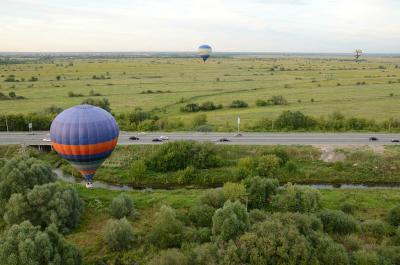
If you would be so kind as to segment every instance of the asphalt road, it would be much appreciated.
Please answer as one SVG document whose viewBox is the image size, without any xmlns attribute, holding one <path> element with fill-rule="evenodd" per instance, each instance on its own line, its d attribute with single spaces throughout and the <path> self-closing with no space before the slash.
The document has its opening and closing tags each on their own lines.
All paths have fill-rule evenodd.
<svg viewBox="0 0 400 265">
<path fill-rule="evenodd" d="M 214 142 L 218 139 L 223 138 L 228 138 L 230 142 L 216 143 L 221 144 L 265 145 L 272 145 L 276 144 L 285 145 L 400 145 L 399 143 L 392 143 L 391 139 L 400 139 L 400 134 L 364 133 L 245 133 L 241 136 L 235 136 L 235 133 L 148 133 L 144 134 L 121 132 L 118 144 L 122 145 L 135 144 L 161 144 L 158 142 L 152 142 L 153 139 L 162 135 L 167 136 L 170 141 L 184 140 L 209 141 Z M 49 137 L 47 132 L 34 132 L 33 135 L 26 132 L 16 132 L 14 133 L 0 132 L 0 145 L 13 144 L 38 145 L 50 145 L 50 141 L 44 141 L 44 139 Z M 129 136 L 137 136 L 141 139 L 136 141 L 129 140 Z M 378 141 L 370 141 L 368 138 L 372 136 L 378 137 Z"/>
</svg>

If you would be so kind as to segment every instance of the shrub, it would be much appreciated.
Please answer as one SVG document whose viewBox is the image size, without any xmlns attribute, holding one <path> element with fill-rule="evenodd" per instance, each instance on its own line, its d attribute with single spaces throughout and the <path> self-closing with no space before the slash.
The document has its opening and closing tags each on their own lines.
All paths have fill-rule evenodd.
<svg viewBox="0 0 400 265">
<path fill-rule="evenodd" d="M 211 229 L 212 228 L 206 227 L 195 228 L 193 227 L 185 227 L 182 238 L 183 238 L 183 240 L 186 244 L 201 243 L 209 242 L 212 236 Z"/>
<path fill-rule="evenodd" d="M 317 124 L 317 123 L 313 118 L 309 117 L 298 111 L 293 112 L 291 111 L 283 111 L 278 117 L 275 121 L 275 127 L 278 129 L 294 130 L 305 129 L 310 129 L 314 128 Z"/>
<path fill-rule="evenodd" d="M 145 174 L 147 169 L 146 164 L 144 160 L 140 159 L 133 162 L 129 170 L 129 177 L 134 181 L 139 181 L 140 179 L 140 178 L 144 177 Z"/>
<path fill-rule="evenodd" d="M 134 203 L 132 199 L 129 195 L 122 193 L 116 197 L 112 200 L 110 211 L 112 216 L 117 219 L 121 219 L 121 218 L 125 217 L 129 218 L 134 216 L 135 212 L 134 205 Z"/>
<path fill-rule="evenodd" d="M 268 204 L 272 195 L 275 195 L 279 186 L 279 182 L 275 179 L 268 179 L 257 176 L 245 179 L 244 182 L 248 196 L 248 208 L 265 208 Z"/>
<path fill-rule="evenodd" d="M 272 96 L 270 100 L 270 103 L 271 101 L 273 105 L 287 105 L 288 103 L 286 99 L 281 95 L 277 96 Z"/>
<path fill-rule="evenodd" d="M 243 233 L 248 230 L 250 226 L 248 214 L 243 204 L 238 201 L 235 202 L 227 201 L 222 208 L 218 209 L 215 213 L 212 219 L 213 224 L 212 231 L 213 235 L 217 237 L 221 237 L 222 240 L 227 240 L 235 238 Z"/>
<path fill-rule="evenodd" d="M 216 105 L 211 101 L 207 101 L 203 103 L 199 106 L 200 111 L 201 110 L 204 111 L 209 111 L 219 109 L 223 108 L 221 104 Z"/>
<path fill-rule="evenodd" d="M 223 194 L 225 200 L 229 200 L 233 202 L 234 201 L 238 200 L 244 202 L 245 202 L 247 196 L 245 186 L 239 183 L 226 182 L 228 183 L 225 183 L 222 190 Z"/>
<path fill-rule="evenodd" d="M 322 222 L 324 227 L 324 231 L 331 233 L 346 234 L 348 234 L 356 232 L 359 230 L 359 225 L 356 219 L 353 217 L 344 213 L 344 212 L 336 210 L 324 210 L 318 215 Z"/>
<path fill-rule="evenodd" d="M 217 209 L 223 207 L 225 201 L 222 189 L 209 189 L 211 190 L 207 190 L 201 197 L 200 200 L 202 204 L 205 204 Z"/>
<path fill-rule="evenodd" d="M 127 219 L 124 218 L 119 220 L 110 220 L 107 225 L 105 229 L 104 236 L 105 241 L 107 245 L 110 250 L 117 251 L 128 250 L 133 246 L 135 239 L 134 231 L 131 225 Z"/>
<path fill-rule="evenodd" d="M 58 183 L 51 183 L 39 186 L 36 186 L 25 194 L 21 193 L 17 193 L 13 194 L 6 205 L 6 210 L 4 216 L 5 221 L 9 224 L 16 224 L 28 219 L 33 225 L 38 225 L 44 228 L 52 224 L 56 225 L 59 230 L 64 233 L 67 233 L 79 223 L 81 213 L 83 212 L 83 204 L 76 191 L 73 187 L 64 186 Z"/>
<path fill-rule="evenodd" d="M 388 230 L 384 222 L 383 222 L 379 220 L 367 220 L 361 224 L 362 232 L 367 235 L 372 236 L 376 238 L 380 239 L 388 234 Z"/>
<path fill-rule="evenodd" d="M 256 168 L 258 175 L 268 177 L 273 177 L 276 175 L 277 171 L 279 168 L 280 162 L 279 158 L 275 155 L 271 154 L 267 155 L 265 155 L 260 157 L 258 160 L 257 168 Z"/>
<path fill-rule="evenodd" d="M 159 247 L 164 248 L 179 247 L 181 243 L 183 234 L 183 225 L 176 217 L 176 213 L 174 209 L 168 206 L 163 205 L 157 213 L 156 213 L 151 231 L 149 232 L 149 236 L 150 242 Z"/>
<path fill-rule="evenodd" d="M 400 224 L 400 205 L 398 205 L 390 210 L 387 215 L 387 219 L 388 223 L 394 226 L 399 226 Z"/>
<path fill-rule="evenodd" d="M 257 99 L 256 102 L 256 106 L 265 106 L 269 105 L 269 102 L 266 101 L 261 99 Z"/>
<path fill-rule="evenodd" d="M 187 258 L 182 252 L 177 249 L 169 249 L 167 250 L 163 250 L 148 263 L 150 265 L 187 265 L 188 263 Z"/>
<path fill-rule="evenodd" d="M 393 244 L 397 246 L 399 246 L 400 244 L 400 228 L 399 226 L 396 230 L 396 231 L 392 239 Z"/>
<path fill-rule="evenodd" d="M 347 201 L 345 202 L 344 202 L 340 205 L 340 209 L 345 213 L 350 214 L 354 214 L 355 211 L 357 207 L 356 206 L 353 202 Z"/>
<path fill-rule="evenodd" d="M 251 232 L 249 232 L 241 236 L 238 240 L 238 247 L 241 251 L 241 255 L 243 263 L 239 264 L 308 264 L 308 262 L 311 258 L 311 247 L 304 236 L 292 225 L 284 225 L 279 220 L 271 219 L 255 225 Z M 271 263 L 272 260 L 275 263 Z"/>
<path fill-rule="evenodd" d="M 285 190 L 283 192 L 272 197 L 271 206 L 278 211 L 286 211 L 295 212 L 310 213 L 317 212 L 321 207 L 321 195 L 319 191 L 313 188 L 296 186 L 289 183 L 285 186 Z"/>
<path fill-rule="evenodd" d="M 68 92 L 68 97 L 83 97 L 83 94 L 75 93 L 71 91 Z"/>
<path fill-rule="evenodd" d="M 199 169 L 206 169 L 215 167 L 219 164 L 219 160 L 216 155 L 215 147 L 211 144 L 203 144 L 193 141 L 176 141 L 161 145 L 156 152 L 151 155 L 146 161 L 146 165 L 151 169 L 155 171 L 162 172 L 174 171 L 185 168 L 189 166 L 192 166 Z"/>
<path fill-rule="evenodd" d="M 194 224 L 199 227 L 210 227 L 212 223 L 212 218 L 215 212 L 215 208 L 211 206 L 206 204 L 202 204 L 190 209 L 189 212 L 189 216 L 193 224 Z"/>
<path fill-rule="evenodd" d="M 29 221 L 25 221 L 17 225 L 13 225 L 10 229 L 5 231 L 0 241 L 0 259 L 2 265 L 32 264 L 77 265 L 83 264 L 80 252 L 74 246 L 70 244 L 57 232 L 57 228 L 53 225 L 52 225 L 42 232 L 40 227 L 34 227 Z"/>
<path fill-rule="evenodd" d="M 388 265 L 395 265 L 400 264 L 400 247 L 387 246 L 383 246 L 378 252 L 379 258 L 379 264 Z"/>
<path fill-rule="evenodd" d="M 219 264 L 217 260 L 218 249 L 216 245 L 210 243 L 206 243 L 206 244 L 199 245 L 195 247 L 190 251 L 189 258 L 189 264 L 194 265 L 217 265 Z"/>
<path fill-rule="evenodd" d="M 353 255 L 353 264 L 356 265 L 378 265 L 379 263 L 379 258 L 376 252 L 372 251 L 360 250 L 361 251 L 354 252 Z"/>
<path fill-rule="evenodd" d="M 22 156 L 16 156 L 11 159 L 6 161 L 0 172 L 0 214 L 4 213 L 5 205 L 6 203 L 13 193 L 23 193 L 37 185 L 39 185 L 55 181 L 55 177 L 51 169 L 50 165 L 32 157 Z"/>
<path fill-rule="evenodd" d="M 180 111 L 183 112 L 196 112 L 200 111 L 200 108 L 198 104 L 196 103 L 190 103 L 186 105 L 185 106 L 180 108 Z"/>
<path fill-rule="evenodd" d="M 99 99 L 98 99 L 89 98 L 85 100 L 80 104 L 87 104 L 99 107 L 109 112 L 111 112 L 110 102 L 109 101 L 107 98 Z"/>
<path fill-rule="evenodd" d="M 231 108 L 247 108 L 248 106 L 248 105 L 245 101 L 241 100 L 234 100 L 230 105 Z"/>
<path fill-rule="evenodd" d="M 239 179 L 243 179 L 251 176 L 255 176 L 257 173 L 256 169 L 257 165 L 257 160 L 251 157 L 245 157 L 239 159 L 237 165 L 237 172 Z"/>
<path fill-rule="evenodd" d="M 267 214 L 263 211 L 258 209 L 254 209 L 249 212 L 249 219 L 251 224 L 253 224 L 265 221 L 267 218 Z"/>
</svg>

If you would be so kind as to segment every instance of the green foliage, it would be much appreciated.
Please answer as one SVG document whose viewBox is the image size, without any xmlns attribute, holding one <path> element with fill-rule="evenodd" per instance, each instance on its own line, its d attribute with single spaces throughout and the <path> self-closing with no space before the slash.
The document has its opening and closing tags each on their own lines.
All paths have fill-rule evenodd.
<svg viewBox="0 0 400 265">
<path fill-rule="evenodd" d="M 353 202 L 349 201 L 347 201 L 343 202 L 340 206 L 340 209 L 345 213 L 350 214 L 354 214 L 354 211 L 355 213 L 357 207 L 356 206 Z"/>
<path fill-rule="evenodd" d="M 205 114 L 199 114 L 195 116 L 194 117 L 192 123 L 192 127 L 195 128 L 199 126 L 202 126 L 207 124 L 207 115 Z"/>
<path fill-rule="evenodd" d="M 121 194 L 113 199 L 110 208 L 111 215 L 115 218 L 118 219 L 124 218 L 122 217 L 130 218 L 134 217 L 135 213 L 134 203 L 131 197 L 125 193 L 121 193 Z"/>
<path fill-rule="evenodd" d="M 237 169 L 238 177 L 241 179 L 243 179 L 247 177 L 254 176 L 257 174 L 256 168 L 257 166 L 257 160 L 251 157 L 245 157 L 239 159 L 237 165 Z"/>
<path fill-rule="evenodd" d="M 218 251 L 217 246 L 211 243 L 208 243 L 196 246 L 190 251 L 189 256 L 189 264 L 192 265 L 218 265 L 218 259 L 217 261 Z"/>
<path fill-rule="evenodd" d="M 227 202 L 227 200 L 233 201 L 232 202 L 237 200 L 243 202 L 245 202 L 247 197 L 245 185 L 238 183 L 226 182 L 228 183 L 225 183 L 222 189 L 222 191 L 224 198 Z"/>
<path fill-rule="evenodd" d="M 144 177 L 144 176 L 146 172 L 147 168 L 146 164 L 144 160 L 140 159 L 133 162 L 129 170 L 129 176 L 134 182 L 139 180 Z"/>
<path fill-rule="evenodd" d="M 279 182 L 275 179 L 271 179 L 263 178 L 258 176 L 254 177 L 246 178 L 243 183 L 245 185 L 248 196 L 248 208 L 257 208 L 261 209 L 267 207 L 268 204 L 272 196 L 276 194 L 279 186 Z"/>
<path fill-rule="evenodd" d="M 316 121 L 312 118 L 308 116 L 305 115 L 299 111 L 291 112 L 293 111 L 286 111 L 279 115 L 279 116 L 275 121 L 274 123 L 276 128 L 278 129 L 293 130 L 306 129 L 306 130 L 314 128 L 316 125 Z"/>
<path fill-rule="evenodd" d="M 288 103 L 286 99 L 281 95 L 277 96 L 272 96 L 270 100 L 269 101 L 274 105 L 287 105 Z"/>
<path fill-rule="evenodd" d="M 190 209 L 188 214 L 192 223 L 199 227 L 211 227 L 212 223 L 212 218 L 215 212 L 215 208 L 209 205 L 205 204 L 202 204 L 197 206 Z"/>
<path fill-rule="evenodd" d="M 379 220 L 367 220 L 361 224 L 361 227 L 363 234 L 370 236 L 372 236 L 376 238 L 381 239 L 388 234 L 388 229 L 386 225 L 383 221 Z"/>
<path fill-rule="evenodd" d="M 25 221 L 20 224 L 11 226 L 11 228 L 4 233 L 0 240 L 0 259 L 2 265 L 17 265 L 21 264 L 38 265 L 43 265 L 47 264 L 56 265 L 78 265 L 82 264 L 80 252 L 63 238 L 63 236 L 58 233 L 56 228 L 53 224 L 44 231 L 41 231 L 39 227 L 34 227 L 29 221 Z"/>
<path fill-rule="evenodd" d="M 353 217 L 344 213 L 344 212 L 336 210 L 323 210 L 323 211 L 318 214 L 318 215 L 322 222 L 324 227 L 324 231 L 328 232 L 329 233 L 348 234 L 356 232 L 359 230 L 359 224 L 357 220 Z"/>
<path fill-rule="evenodd" d="M 135 236 L 134 231 L 131 225 L 127 219 L 124 218 L 119 220 L 110 220 L 105 229 L 104 234 L 104 238 L 108 248 L 114 251 L 120 251 L 127 250 L 131 249 L 135 241 Z"/>
<path fill-rule="evenodd" d="M 213 224 L 212 231 L 213 235 L 218 238 L 219 237 L 223 240 L 233 239 L 242 234 L 249 229 L 250 225 L 249 218 L 248 214 L 243 204 L 238 201 L 235 202 L 227 201 L 222 208 L 218 209 L 215 213 L 212 219 Z"/>
<path fill-rule="evenodd" d="M 248 106 L 248 105 L 245 101 L 241 100 L 233 100 L 229 107 L 232 108 L 247 108 Z"/>
<path fill-rule="evenodd" d="M 25 220 L 29 220 L 33 225 L 37 225 L 44 228 L 52 224 L 54 224 L 61 232 L 66 233 L 75 227 L 79 222 L 81 214 L 83 211 L 83 204 L 76 191 L 73 187 L 64 186 L 58 183 L 50 183 L 41 186 L 37 186 L 25 193 L 14 193 L 11 197 L 6 205 L 6 210 L 4 216 L 5 221 L 9 224 L 17 224 Z"/>
<path fill-rule="evenodd" d="M 257 209 L 252 209 L 249 213 L 249 219 L 251 224 L 253 224 L 265 221 L 267 219 L 267 215 L 264 211 Z"/>
<path fill-rule="evenodd" d="M 167 250 L 163 250 L 148 263 L 148 265 L 187 265 L 189 264 L 187 258 L 182 252 L 177 249 L 169 249 Z"/>
<path fill-rule="evenodd" d="M 280 211 L 300 212 L 305 213 L 310 213 L 317 212 L 321 207 L 321 195 L 319 191 L 315 189 L 308 187 L 304 187 L 293 185 L 289 183 L 285 186 L 285 190 L 278 194 L 272 197 L 271 205 L 275 210 Z"/>
<path fill-rule="evenodd" d="M 81 104 L 87 104 L 99 107 L 109 112 L 111 112 L 111 109 L 109 100 L 107 98 L 99 99 L 87 98 L 87 99 L 81 102 Z"/>
<path fill-rule="evenodd" d="M 175 210 L 169 206 L 163 205 L 157 213 L 156 213 L 152 227 L 149 233 L 149 239 L 151 243 L 160 248 L 164 248 L 179 247 L 182 241 L 183 233 L 183 224 L 177 219 Z"/>
<path fill-rule="evenodd" d="M 39 185 L 55 181 L 55 177 L 50 166 L 42 161 L 32 157 L 22 156 L 16 156 L 6 162 L 0 171 L 0 214 L 4 213 L 5 205 L 13 193 L 23 193 L 37 185 Z"/>
<path fill-rule="evenodd" d="M 378 252 L 379 258 L 379 263 L 377 264 L 390 265 L 395 265 L 400 264 L 400 247 L 396 246 L 397 247 L 389 246 L 384 246 L 386 247 L 382 247 Z"/>
<path fill-rule="evenodd" d="M 360 250 L 358 251 L 353 253 L 352 257 L 353 261 L 352 264 L 357 265 L 378 265 L 379 263 L 379 258 L 376 252 L 364 250 Z"/>
<path fill-rule="evenodd" d="M 388 223 L 394 226 L 399 226 L 400 224 L 400 205 L 397 206 L 391 209 L 390 210 L 387 215 L 387 219 Z"/>
<path fill-rule="evenodd" d="M 221 189 L 209 189 L 211 190 L 207 190 L 201 197 L 200 200 L 202 204 L 205 204 L 210 206 L 216 209 L 216 208 L 220 208 L 224 206 L 225 200 L 223 193 Z"/>
<path fill-rule="evenodd" d="M 268 177 L 274 177 L 276 174 L 280 164 L 279 158 L 275 155 L 271 154 L 270 155 L 266 155 L 262 156 L 258 159 L 257 171 L 258 175 Z"/>
<path fill-rule="evenodd" d="M 178 142 L 171 142 L 161 145 L 159 149 L 146 160 L 146 163 L 149 169 L 160 172 L 177 171 L 175 170 L 183 169 L 189 166 L 200 169 L 218 167 L 219 160 L 216 154 L 216 151 L 214 146 L 210 144 L 203 144 L 193 141 L 180 141 Z"/>
</svg>

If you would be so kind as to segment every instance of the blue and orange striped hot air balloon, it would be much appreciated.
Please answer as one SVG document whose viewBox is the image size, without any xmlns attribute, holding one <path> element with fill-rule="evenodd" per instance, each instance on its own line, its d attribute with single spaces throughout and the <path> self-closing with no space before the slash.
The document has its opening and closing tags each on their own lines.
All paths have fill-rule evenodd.
<svg viewBox="0 0 400 265">
<path fill-rule="evenodd" d="M 97 169 L 113 151 L 117 143 L 119 134 L 119 128 L 113 116 L 109 113 L 101 108 L 90 105 L 78 105 L 63 111 L 53 121 L 50 130 L 50 136 L 53 148 L 59 155 L 65 159 L 82 174 L 87 183 L 87 187 L 91 187 L 93 178 Z"/>
</svg>

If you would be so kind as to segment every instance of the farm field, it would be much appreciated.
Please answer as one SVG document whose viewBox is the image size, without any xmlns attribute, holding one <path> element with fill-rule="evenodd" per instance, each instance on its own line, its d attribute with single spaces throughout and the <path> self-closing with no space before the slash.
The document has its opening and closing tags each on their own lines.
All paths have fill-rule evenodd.
<svg viewBox="0 0 400 265">
<path fill-rule="evenodd" d="M 208 101 L 223 105 L 223 109 L 206 112 L 209 124 L 235 128 L 237 116 L 241 116 L 242 124 L 251 124 L 263 117 L 274 118 L 285 110 L 297 110 L 315 117 L 326 116 L 336 111 L 349 116 L 372 119 L 380 121 L 398 117 L 400 113 L 398 105 L 400 98 L 400 58 L 387 58 L 368 57 L 357 64 L 350 57 L 336 58 L 318 58 L 284 57 L 277 58 L 225 57 L 209 59 L 206 64 L 195 58 L 169 58 L 73 59 L 34 60 L 20 64 L 0 65 L 0 92 L 7 95 L 12 91 L 26 99 L 0 101 L 0 113 L 22 113 L 39 112 L 53 104 L 64 109 L 80 103 L 89 96 L 90 91 L 101 94 L 98 98 L 108 98 L 114 113 L 132 111 L 138 108 L 152 112 L 160 117 L 186 122 L 199 113 L 181 113 L 180 108 L 190 103 L 202 103 Z M 259 99 L 267 100 L 280 95 L 287 99 L 288 105 L 258 107 L 255 102 Z M 237 99 L 243 100 L 250 106 L 247 108 L 228 108 L 232 101 Z M 5 82 L 10 75 L 20 82 Z M 68 92 L 73 92 L 78 97 L 69 97 Z"/>
</svg>

